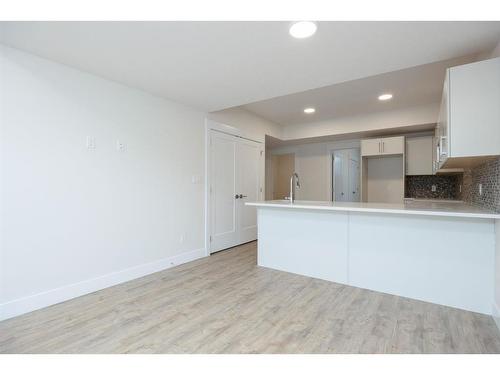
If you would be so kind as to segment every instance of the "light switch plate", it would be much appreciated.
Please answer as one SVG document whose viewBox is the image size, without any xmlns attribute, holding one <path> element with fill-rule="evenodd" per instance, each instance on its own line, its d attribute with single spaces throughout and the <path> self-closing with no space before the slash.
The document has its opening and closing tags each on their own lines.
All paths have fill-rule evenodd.
<svg viewBox="0 0 500 375">
<path fill-rule="evenodd" d="M 86 146 L 87 150 L 95 150 L 96 148 L 95 137 L 91 136 L 87 136 L 86 139 Z"/>
<path fill-rule="evenodd" d="M 126 151 L 126 146 L 123 142 L 118 139 L 116 142 L 116 150 L 122 152 Z"/>
</svg>

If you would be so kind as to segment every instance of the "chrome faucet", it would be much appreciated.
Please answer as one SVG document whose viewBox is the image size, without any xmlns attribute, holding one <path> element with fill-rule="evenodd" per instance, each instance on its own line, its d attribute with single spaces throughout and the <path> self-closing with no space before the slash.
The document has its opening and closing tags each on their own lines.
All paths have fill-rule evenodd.
<svg viewBox="0 0 500 375">
<path fill-rule="evenodd" d="M 295 198 L 294 195 L 294 178 L 296 178 L 296 185 L 295 183 L 296 188 L 300 188 L 300 183 L 298 174 L 295 172 L 294 172 L 291 177 L 290 180 L 290 193 L 289 200 L 290 198 L 290 203 L 294 203 Z"/>
</svg>

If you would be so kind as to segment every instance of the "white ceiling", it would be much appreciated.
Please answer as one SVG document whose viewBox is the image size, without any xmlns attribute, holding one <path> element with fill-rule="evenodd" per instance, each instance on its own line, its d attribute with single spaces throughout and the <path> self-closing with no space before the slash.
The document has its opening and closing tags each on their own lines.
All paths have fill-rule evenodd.
<svg viewBox="0 0 500 375">
<path fill-rule="evenodd" d="M 468 56 L 419 66 L 373 76 L 279 97 L 245 105 L 244 108 L 281 125 L 292 125 L 323 121 L 338 118 L 405 108 L 440 102 L 446 68 L 453 66 L 469 63 L 477 60 L 477 55 Z M 378 96 L 383 93 L 392 93 L 394 98 L 388 101 L 379 101 Z M 302 109 L 313 106 L 317 111 L 313 114 L 305 114 Z"/>
<path fill-rule="evenodd" d="M 76 68 L 204 110 L 212 111 L 245 104 L 437 61 L 482 52 L 492 48 L 500 38 L 500 22 L 319 22 L 317 33 L 312 38 L 300 40 L 291 38 L 288 33 L 289 22 L 0 22 L 0 42 Z"/>
</svg>

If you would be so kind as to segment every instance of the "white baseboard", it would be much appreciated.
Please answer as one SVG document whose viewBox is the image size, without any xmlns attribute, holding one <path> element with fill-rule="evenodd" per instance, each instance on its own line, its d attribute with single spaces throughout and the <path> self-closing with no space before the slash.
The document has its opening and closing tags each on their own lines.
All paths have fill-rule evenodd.
<svg viewBox="0 0 500 375">
<path fill-rule="evenodd" d="M 500 330 L 500 310 L 499 306 L 495 303 L 493 303 L 492 314 L 492 316 L 499 330 Z"/>
<path fill-rule="evenodd" d="M 0 304 L 0 321 L 17 316 L 52 305 L 103 289 L 112 286 L 141 277 L 207 256 L 205 249 L 198 249 L 171 257 L 133 267 L 76 283 L 64 286 Z"/>
</svg>

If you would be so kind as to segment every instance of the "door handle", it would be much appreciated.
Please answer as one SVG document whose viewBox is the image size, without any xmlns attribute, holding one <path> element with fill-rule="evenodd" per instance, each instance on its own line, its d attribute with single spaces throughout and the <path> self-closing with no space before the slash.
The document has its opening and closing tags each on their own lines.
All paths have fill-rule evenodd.
<svg viewBox="0 0 500 375">
<path fill-rule="evenodd" d="M 237 193 L 235 196 L 235 199 L 238 199 L 239 197 L 239 195 Z"/>
<path fill-rule="evenodd" d="M 245 195 L 240 194 L 239 197 L 240 199 L 248 197 Z"/>
</svg>

